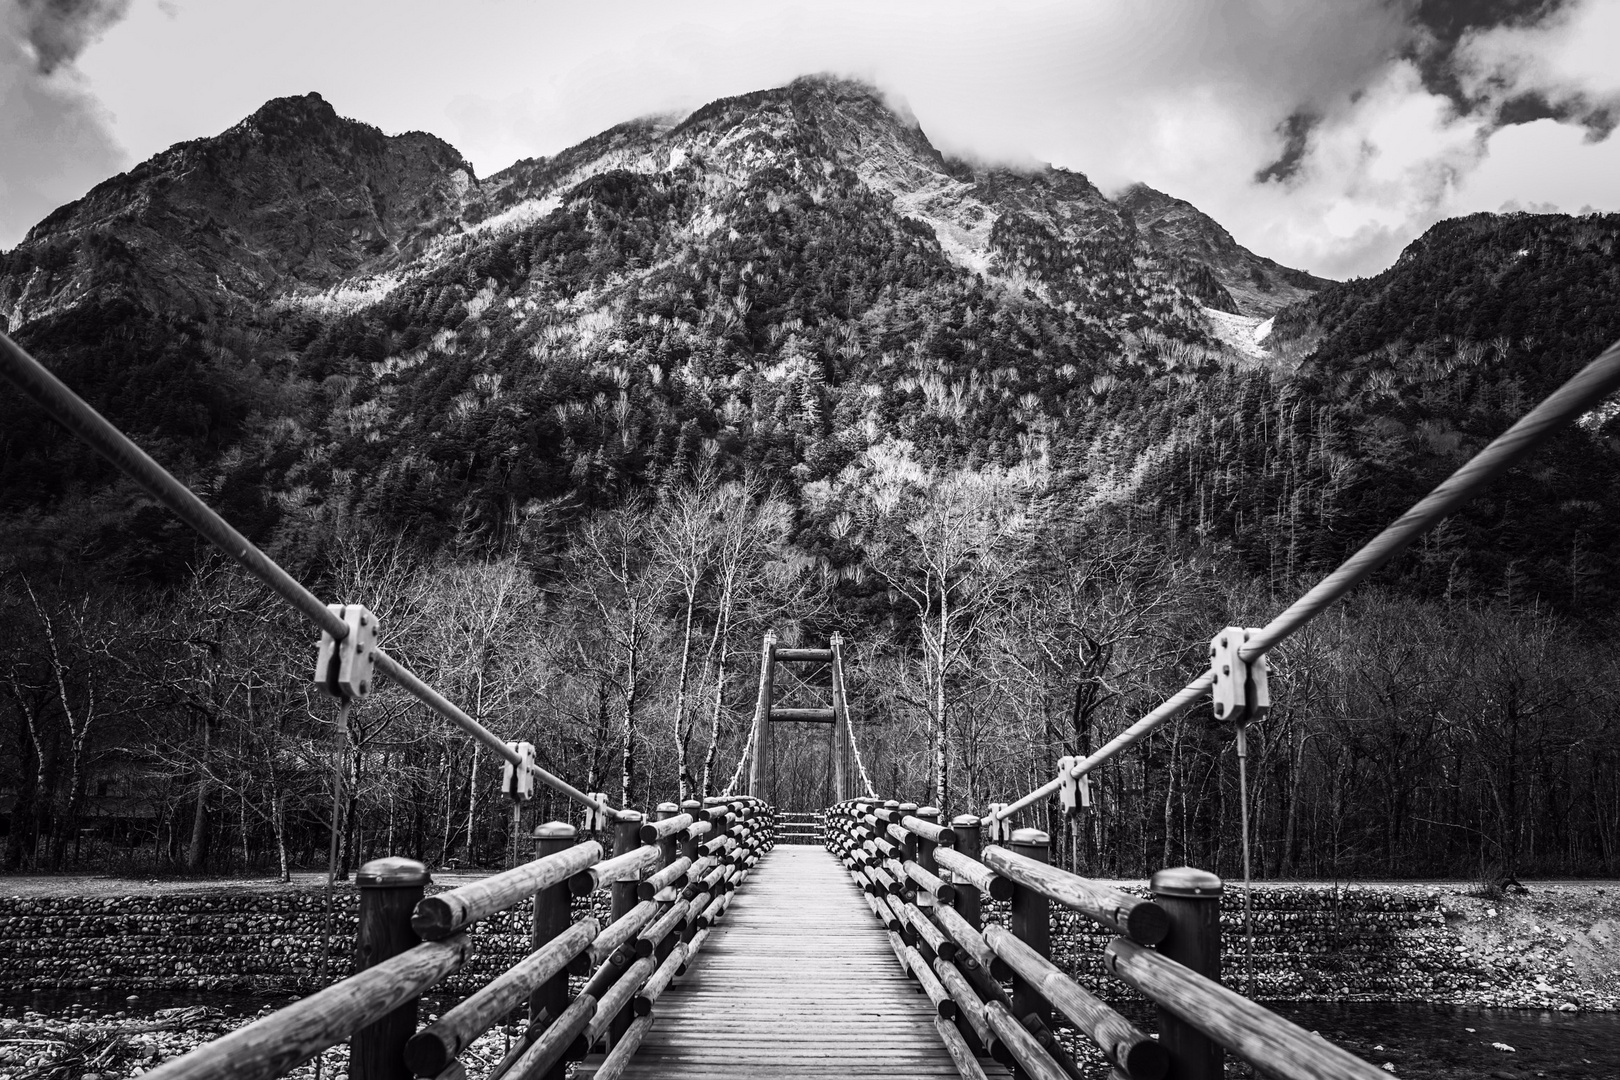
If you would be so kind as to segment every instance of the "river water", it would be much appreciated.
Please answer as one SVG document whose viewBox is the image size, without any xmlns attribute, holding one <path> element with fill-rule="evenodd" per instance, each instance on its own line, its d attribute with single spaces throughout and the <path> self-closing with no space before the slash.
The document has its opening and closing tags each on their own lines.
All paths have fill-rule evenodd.
<svg viewBox="0 0 1620 1080">
<path fill-rule="evenodd" d="M 1620 1080 L 1620 1013 L 1563 1013 L 1534 1010 L 1464 1008 L 1416 1003 L 1272 1003 L 1270 1008 L 1378 1066 L 1391 1065 L 1395 1076 L 1441 1080 L 1468 1078 L 1587 1078 L 1591 1080 Z M 71 1006 L 77 1020 L 101 1020 L 121 1011 L 130 1021 L 162 1008 L 204 1005 L 244 1019 L 268 1005 L 280 1007 L 292 999 L 218 994 L 148 994 L 131 1001 L 121 994 L 56 993 L 23 995 L 0 992 L 0 1015 L 16 1018 L 26 1009 L 49 1016 L 67 1016 Z M 1140 1006 L 1124 1010 L 1147 1031 L 1154 1027 L 1150 1007 Z M 1232 1065 L 1228 1076 L 1248 1076 L 1247 1066 Z M 438 1012 L 448 1003 L 427 1002 L 423 1013 Z"/>
</svg>

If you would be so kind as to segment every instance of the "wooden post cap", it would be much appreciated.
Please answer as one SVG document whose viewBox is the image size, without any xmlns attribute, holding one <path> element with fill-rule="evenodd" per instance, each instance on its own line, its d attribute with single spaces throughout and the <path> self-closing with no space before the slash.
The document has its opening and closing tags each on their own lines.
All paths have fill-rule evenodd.
<svg viewBox="0 0 1620 1080">
<path fill-rule="evenodd" d="M 982 823 L 980 818 L 976 815 L 968 813 L 958 815 L 952 819 L 951 824 L 953 828 L 961 828 L 970 829 L 979 827 Z"/>
<path fill-rule="evenodd" d="M 550 821 L 535 826 L 531 837 L 536 840 L 545 840 L 576 839 L 578 831 L 574 825 L 559 821 Z"/>
<path fill-rule="evenodd" d="M 918 804 L 910 802 L 901 802 L 897 808 L 904 813 L 908 813 L 915 814 L 918 809 Z"/>
<path fill-rule="evenodd" d="M 680 805 L 680 809 L 686 812 L 691 812 L 702 808 L 703 803 L 696 799 L 686 799 Z"/>
<path fill-rule="evenodd" d="M 939 818 L 941 812 L 938 807 L 931 806 L 921 806 L 915 812 L 917 817 L 930 820 L 935 820 Z"/>
<path fill-rule="evenodd" d="M 680 812 L 680 805 L 674 802 L 662 802 L 656 807 L 656 811 L 661 814 L 675 815 Z"/>
<path fill-rule="evenodd" d="M 618 820 L 621 823 L 629 823 L 633 822 L 638 823 L 644 820 L 644 815 L 639 811 L 627 809 L 622 811 Z"/>
<path fill-rule="evenodd" d="M 425 865 L 418 861 L 402 857 L 385 857 L 365 862 L 356 873 L 356 885 L 362 888 L 377 888 L 421 886 L 430 882 L 430 876 Z"/>
<path fill-rule="evenodd" d="M 1154 873 L 1150 881 L 1150 892 L 1157 896 L 1192 898 L 1217 897 L 1222 894 L 1224 886 L 1221 878 L 1214 873 L 1186 866 L 1161 869 Z"/>
<path fill-rule="evenodd" d="M 1049 842 L 1049 834 L 1039 828 L 1027 827 L 1014 830 L 1009 841 L 1014 845 L 1029 846 L 1046 846 Z"/>
</svg>

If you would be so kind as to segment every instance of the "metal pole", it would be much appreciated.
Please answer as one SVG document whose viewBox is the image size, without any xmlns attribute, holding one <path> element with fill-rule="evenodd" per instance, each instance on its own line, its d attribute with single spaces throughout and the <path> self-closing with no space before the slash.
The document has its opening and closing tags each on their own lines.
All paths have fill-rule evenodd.
<svg viewBox="0 0 1620 1080">
<path fill-rule="evenodd" d="M 1170 921 L 1170 934 L 1158 946 L 1158 951 L 1181 965 L 1218 982 L 1221 968 L 1220 903 L 1224 883 L 1213 873 L 1185 866 L 1162 869 L 1154 874 L 1149 885 L 1154 900 L 1165 909 Z M 1224 1074 L 1224 1048 L 1160 1005 L 1157 1009 L 1161 1043 L 1172 1058 L 1169 1080 L 1221 1080 Z"/>
</svg>

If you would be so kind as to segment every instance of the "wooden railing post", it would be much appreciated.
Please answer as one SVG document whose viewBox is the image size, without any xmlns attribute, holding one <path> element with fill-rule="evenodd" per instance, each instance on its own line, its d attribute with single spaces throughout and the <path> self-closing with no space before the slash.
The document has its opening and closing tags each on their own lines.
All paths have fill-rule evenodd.
<svg viewBox="0 0 1620 1080">
<path fill-rule="evenodd" d="M 1043 958 L 1050 958 L 1050 922 L 1049 901 L 1045 895 L 1025 886 L 1015 884 L 1011 901 L 1009 928 L 1012 934 Z M 1050 1007 L 1033 986 L 1015 972 L 1012 982 L 1012 1010 L 1014 1018 L 1023 1024 L 1030 1015 L 1038 1017 L 1042 1025 L 1050 1026 Z M 1009 846 L 1014 853 L 1044 863 L 1048 861 L 1049 834 L 1039 829 L 1023 828 L 1013 831 Z M 1015 1064 L 1014 1075 L 1017 1080 L 1024 1080 L 1029 1075 L 1022 1067 Z"/>
<path fill-rule="evenodd" d="M 692 835 L 688 831 L 681 834 L 679 842 L 680 854 L 689 859 L 695 864 L 700 856 L 699 846 L 700 838 Z M 704 804 L 694 798 L 681 802 L 681 810 L 694 818 L 695 823 L 703 820 L 701 812 Z M 681 933 L 681 941 L 690 942 L 699 929 L 695 919 L 688 919 Z"/>
<path fill-rule="evenodd" d="M 551 941 L 569 929 L 572 924 L 571 895 L 568 880 L 564 878 L 554 885 L 536 892 L 533 899 L 531 951 Z M 564 969 L 532 991 L 529 1000 L 529 1021 L 531 1026 L 555 1021 L 568 1006 L 568 972 Z M 558 854 L 573 846 L 577 839 L 577 829 L 572 825 L 558 820 L 536 826 L 533 833 L 536 858 Z M 564 1080 L 568 1063 L 560 1061 L 545 1073 L 542 1080 Z"/>
<path fill-rule="evenodd" d="M 672 834 L 659 841 L 661 856 L 661 866 L 667 867 L 681 858 L 682 834 Z M 669 932 L 660 942 L 655 952 L 657 959 L 661 962 L 673 951 L 679 939 L 679 935 Z M 658 805 L 656 809 L 656 820 L 665 820 L 679 815 L 682 811 L 682 807 L 674 802 L 666 802 Z"/>
<path fill-rule="evenodd" d="M 644 819 L 642 813 L 626 809 L 614 826 L 614 840 L 613 855 L 618 856 L 631 852 L 641 845 L 640 830 Z M 627 915 L 638 903 L 638 880 L 616 880 L 611 886 L 611 898 L 610 921 L 615 923 Z M 610 1045 L 616 1045 L 633 1018 L 629 1010 L 624 1010 L 614 1020 L 609 1029 Z"/>
<path fill-rule="evenodd" d="M 916 859 L 922 869 L 937 875 L 938 866 L 934 856 L 935 842 L 922 837 L 915 837 L 916 851 Z M 940 817 L 940 809 L 930 806 L 925 806 L 918 809 L 915 816 L 926 822 L 937 824 Z"/>
<path fill-rule="evenodd" d="M 360 891 L 359 917 L 354 964 L 356 972 L 366 970 L 421 943 L 411 924 L 411 915 L 430 878 L 424 864 L 406 858 L 391 857 L 369 861 L 358 870 L 355 880 Z M 404 1047 L 416 1030 L 418 1001 L 414 998 L 378 1020 L 354 1033 L 350 1042 L 350 1076 L 357 1080 L 408 1080 L 412 1075 L 404 1060 Z"/>
<path fill-rule="evenodd" d="M 908 831 L 904 843 L 902 844 L 903 852 L 901 859 L 902 864 L 916 861 L 918 849 L 918 837 Z M 908 802 L 902 802 L 896 808 L 901 816 L 915 816 L 919 808 L 916 803 Z"/>
<path fill-rule="evenodd" d="M 952 819 L 951 826 L 957 837 L 955 849 L 964 856 L 976 861 L 980 859 L 982 844 L 982 820 L 975 815 L 963 814 Z M 954 908 L 974 930 L 982 930 L 981 894 L 978 888 L 957 878 L 953 883 L 955 893 Z"/>
<path fill-rule="evenodd" d="M 1212 873 L 1185 866 L 1162 869 L 1153 875 L 1149 887 L 1155 901 L 1164 908 L 1170 923 L 1169 935 L 1157 946 L 1159 952 L 1181 965 L 1218 982 L 1220 978 L 1220 899 L 1224 888 L 1220 878 Z M 1224 1048 L 1162 1006 L 1157 1007 L 1160 1041 L 1172 1058 L 1168 1080 L 1219 1080 L 1224 1074 Z"/>
</svg>

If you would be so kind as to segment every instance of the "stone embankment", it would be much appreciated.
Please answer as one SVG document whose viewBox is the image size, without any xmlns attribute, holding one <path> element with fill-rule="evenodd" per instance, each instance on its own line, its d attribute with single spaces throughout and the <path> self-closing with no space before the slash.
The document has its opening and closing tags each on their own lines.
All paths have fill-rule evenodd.
<svg viewBox="0 0 1620 1080">
<path fill-rule="evenodd" d="M 1620 887 L 1613 883 L 1533 884 L 1526 890 L 1487 898 L 1460 884 L 1291 885 L 1257 884 L 1252 891 L 1253 949 L 1250 966 L 1242 891 L 1229 885 L 1222 905 L 1224 982 L 1257 999 L 1280 1001 L 1383 1001 L 1564 1010 L 1620 1009 Z M 1107 1000 L 1124 1000 L 1131 992 L 1101 970 L 1099 959 L 1111 935 L 1069 911 L 1054 916 L 1054 950 L 1077 979 Z"/>
<path fill-rule="evenodd" d="M 267 995 L 306 994 L 350 973 L 358 902 L 353 887 L 338 890 L 331 909 L 329 936 L 324 891 L 318 888 L 282 888 L 265 892 L 228 892 L 212 889 L 129 896 L 6 896 L 0 881 L 0 962 L 8 991 L 211 991 Z M 522 905 L 483 922 L 475 933 L 475 954 L 462 969 L 440 986 L 442 994 L 455 997 L 472 991 L 511 966 L 528 952 L 531 913 Z"/>
<path fill-rule="evenodd" d="M 1311 1001 L 1399 1001 L 1580 1010 L 1620 1008 L 1620 885 L 1532 883 L 1527 893 L 1488 898 L 1471 895 L 1466 885 L 1256 885 L 1252 977 L 1248 963 L 1241 889 L 1231 888 L 1223 903 L 1225 982 L 1260 999 Z M 273 995 L 306 993 L 348 972 L 357 907 L 352 887 L 338 890 L 323 978 L 324 893 L 319 888 L 287 886 L 256 891 L 199 887 L 144 895 L 8 895 L 0 880 L 0 963 L 8 991 L 217 991 Z M 443 988 L 452 997 L 482 984 L 524 955 L 528 937 L 528 913 L 520 908 L 490 920 L 477 931 L 474 959 Z M 1069 911 L 1056 909 L 1053 936 L 1055 957 L 1104 999 L 1124 1000 L 1130 992 L 1102 971 L 1098 961 L 1110 935 Z"/>
</svg>

